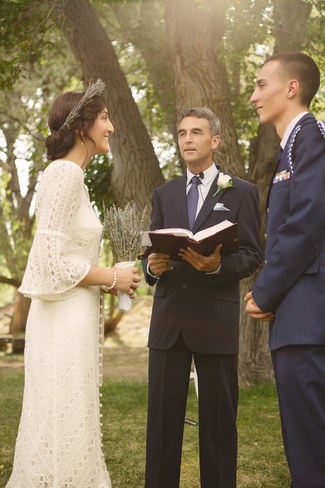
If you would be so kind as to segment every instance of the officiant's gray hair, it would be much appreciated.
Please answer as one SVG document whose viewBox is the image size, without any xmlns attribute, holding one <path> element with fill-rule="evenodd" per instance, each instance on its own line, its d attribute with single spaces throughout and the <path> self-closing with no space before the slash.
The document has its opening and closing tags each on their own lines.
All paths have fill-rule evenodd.
<svg viewBox="0 0 325 488">
<path fill-rule="evenodd" d="M 186 117 L 193 116 L 199 118 L 204 118 L 208 120 L 210 125 L 211 134 L 212 136 L 220 134 L 221 124 L 218 118 L 209 108 L 205 107 L 192 107 L 186 109 L 178 116 L 177 123 L 177 127 L 179 126 L 182 120 Z"/>
</svg>

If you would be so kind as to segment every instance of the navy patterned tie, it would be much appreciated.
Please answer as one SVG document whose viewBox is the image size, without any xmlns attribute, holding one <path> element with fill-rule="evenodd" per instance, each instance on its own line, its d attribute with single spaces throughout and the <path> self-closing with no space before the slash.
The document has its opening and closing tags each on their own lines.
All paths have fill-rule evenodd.
<svg viewBox="0 0 325 488">
<path fill-rule="evenodd" d="M 199 198 L 198 185 L 202 183 L 199 177 L 197 176 L 193 176 L 191 180 L 191 186 L 187 194 L 187 206 L 189 225 L 189 229 L 191 230 L 193 226 L 196 216 L 198 201 Z"/>
</svg>

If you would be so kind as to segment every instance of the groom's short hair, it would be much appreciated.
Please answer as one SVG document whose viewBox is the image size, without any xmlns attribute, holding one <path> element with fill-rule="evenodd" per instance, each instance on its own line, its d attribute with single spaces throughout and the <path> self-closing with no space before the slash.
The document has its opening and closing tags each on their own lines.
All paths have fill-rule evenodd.
<svg viewBox="0 0 325 488">
<path fill-rule="evenodd" d="M 320 71 L 317 65 L 313 59 L 305 53 L 297 52 L 283 52 L 275 54 L 268 58 L 264 64 L 274 61 L 281 63 L 281 67 L 285 75 L 298 81 L 300 86 L 300 99 L 302 103 L 308 107 L 318 90 L 320 85 Z"/>
</svg>

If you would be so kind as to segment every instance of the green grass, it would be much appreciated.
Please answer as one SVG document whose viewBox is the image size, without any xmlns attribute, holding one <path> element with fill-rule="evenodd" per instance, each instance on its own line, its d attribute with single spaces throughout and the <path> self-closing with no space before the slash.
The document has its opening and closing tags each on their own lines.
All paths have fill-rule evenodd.
<svg viewBox="0 0 325 488">
<path fill-rule="evenodd" d="M 282 446 L 277 401 L 274 385 L 261 385 L 241 391 L 238 419 L 239 441 L 238 472 L 238 488 L 287 488 L 289 484 L 289 476 Z M 106 383 L 102 389 L 104 449 L 107 464 L 112 478 L 113 488 L 142 488 L 144 475 L 146 413 L 146 385 L 142 383 L 119 383 Z M 5 486 L 11 471 L 15 440 L 20 414 L 23 385 L 23 374 L 0 376 L 0 488 Z M 182 465 L 181 488 L 199 488 L 198 450 L 197 441 L 197 427 L 185 424 Z M 193 420 L 197 420 L 197 404 L 194 389 L 191 385 L 188 403 L 187 416 Z"/>
<path fill-rule="evenodd" d="M 275 386 L 273 385 L 260 385 L 252 388 L 241 390 L 240 395 L 238 418 L 239 450 L 238 461 L 238 487 L 243 488 L 288 488 L 290 485 L 290 478 L 285 458 L 281 435 L 279 414 Z"/>
</svg>

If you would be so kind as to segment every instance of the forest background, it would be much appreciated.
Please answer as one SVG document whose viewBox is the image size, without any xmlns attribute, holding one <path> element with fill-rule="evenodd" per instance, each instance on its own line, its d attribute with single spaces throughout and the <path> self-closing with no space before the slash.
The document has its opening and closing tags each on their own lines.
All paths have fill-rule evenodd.
<svg viewBox="0 0 325 488">
<path fill-rule="evenodd" d="M 65 90 L 80 90 L 99 77 L 107 83 L 106 97 L 115 132 L 111 142 L 112 155 L 97 157 L 85 174 L 91 199 L 102 219 L 104 209 L 113 203 L 121 207 L 134 200 L 140 210 L 150 203 L 153 188 L 182 173 L 185 169 L 178 152 L 175 123 L 177 115 L 185 106 L 207 106 L 219 116 L 222 126 L 222 143 L 215 156 L 215 161 L 225 169 L 256 184 L 260 190 L 261 234 L 263 240 L 265 200 L 279 141 L 273 128 L 269 126 L 260 127 L 254 108 L 249 102 L 258 70 L 265 59 L 274 52 L 301 50 L 311 55 L 319 65 L 324 80 L 325 0 L 6 0 L 2 0 L 0 9 L 0 308 L 14 303 L 11 330 L 12 335 L 23 335 L 29 303 L 16 291 L 22 278 L 35 226 L 34 204 L 39 176 L 47 163 L 44 148 L 44 139 L 47 133 L 47 115 L 53 99 Z M 243 385 L 270 380 L 272 376 L 267 343 L 268 329 L 266 325 L 249 319 L 242 310 L 240 344 L 240 380 Z M 325 118 L 325 93 L 324 82 L 311 108 L 318 118 Z M 118 324 L 119 317 L 112 302 L 107 327 Z M 252 278 L 242 281 L 242 295 L 250 288 Z"/>
</svg>

